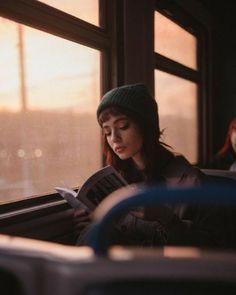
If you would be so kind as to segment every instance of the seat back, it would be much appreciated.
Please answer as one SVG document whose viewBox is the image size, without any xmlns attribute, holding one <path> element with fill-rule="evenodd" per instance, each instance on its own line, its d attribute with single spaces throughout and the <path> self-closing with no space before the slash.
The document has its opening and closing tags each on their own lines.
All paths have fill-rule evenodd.
<svg viewBox="0 0 236 295">
<path fill-rule="evenodd" d="M 226 170 L 208 169 L 202 169 L 201 171 L 209 177 L 209 179 L 216 183 L 231 184 L 236 184 L 236 172 L 234 172 Z"/>
<path fill-rule="evenodd" d="M 11 237 L 7 236 L 0 236 L 0 272 L 1 292 L 2 294 L 31 295 L 39 295 L 42 291 L 41 287 L 42 287 L 41 277 L 39 275 L 41 272 L 42 264 L 39 257 L 36 256 L 28 250 L 18 247 Z"/>
<path fill-rule="evenodd" d="M 158 250 L 146 251 L 145 250 L 113 248 L 107 257 L 96 257 L 92 260 L 82 264 L 71 261 L 58 261 L 51 263 L 47 269 L 48 286 L 57 295 L 95 295 L 105 295 L 136 294 L 140 295 L 153 294 L 165 295 L 174 294 L 183 294 L 222 295 L 222 290 L 230 295 L 236 294 L 236 254 L 206 252 L 205 254 L 194 248 L 166 248 L 162 251 Z"/>
<path fill-rule="evenodd" d="M 52 282 L 48 280 L 48 269 L 55 269 L 57 261 L 74 261 L 78 264 L 88 259 L 90 260 L 93 253 L 91 249 L 74 247 L 72 246 L 66 246 L 54 243 L 40 241 L 31 239 L 14 237 L 12 236 L 0 235 L 0 280 L 1 294 L 8 295 L 47 295 L 52 294 L 53 289 L 56 289 L 56 285 L 59 284 L 58 281 Z M 60 280 L 64 281 L 66 278 L 61 277 Z"/>
</svg>

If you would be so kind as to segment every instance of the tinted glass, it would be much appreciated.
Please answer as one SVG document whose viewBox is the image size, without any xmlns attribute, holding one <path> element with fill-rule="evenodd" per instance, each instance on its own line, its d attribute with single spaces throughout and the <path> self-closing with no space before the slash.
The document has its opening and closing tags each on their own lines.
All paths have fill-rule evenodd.
<svg viewBox="0 0 236 295">
<path fill-rule="evenodd" d="M 159 70 L 155 70 L 155 96 L 159 106 L 160 126 L 164 131 L 163 138 L 164 142 L 165 142 L 174 148 L 174 150 L 184 155 L 193 163 L 197 162 L 198 155 L 197 154 L 197 134 L 198 130 L 197 121 L 197 85 L 194 83 L 176 76 L 168 74 Z"/>
<path fill-rule="evenodd" d="M 67 13 L 82 19 L 97 26 L 99 25 L 99 0 L 40 0 L 40 2 L 47 4 Z"/>
<path fill-rule="evenodd" d="M 193 69 L 197 69 L 197 62 L 196 58 L 197 46 L 197 41 L 196 37 L 191 34 L 175 23 L 158 12 L 156 10 L 155 15 L 155 51 L 165 56 L 186 66 Z"/>
<path fill-rule="evenodd" d="M 95 50 L 1 18 L 0 23 L 0 78 L 1 83 L 0 94 L 0 181 L 1 185 L 0 196 L 1 203 L 37 195 L 54 192 L 54 186 L 67 186 L 71 187 L 80 185 L 89 175 L 101 165 L 100 131 L 96 119 L 95 113 L 100 97 L 100 52 Z"/>
</svg>

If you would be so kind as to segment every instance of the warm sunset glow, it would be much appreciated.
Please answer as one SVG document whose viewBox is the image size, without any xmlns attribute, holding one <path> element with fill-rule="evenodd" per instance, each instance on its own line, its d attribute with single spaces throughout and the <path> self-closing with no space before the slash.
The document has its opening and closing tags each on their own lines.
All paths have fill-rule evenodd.
<svg viewBox="0 0 236 295">
<path fill-rule="evenodd" d="M 197 70 L 197 61 L 196 57 L 197 45 L 197 38 L 164 16 L 160 13 L 156 11 L 155 14 L 155 52 L 159 53 L 184 65 L 193 69 Z"/>
<path fill-rule="evenodd" d="M 95 84 L 94 77 L 99 74 L 100 52 L 75 43 L 61 39 L 39 31 L 34 30 L 30 28 L 26 28 L 25 33 L 25 45 L 26 67 L 27 85 L 29 86 L 28 99 L 29 97 L 28 106 L 31 109 L 52 109 L 63 110 L 63 108 L 70 109 L 74 112 L 94 112 L 94 105 L 98 103 L 99 99 L 98 87 Z M 96 92 L 90 92 L 92 88 Z M 34 57 L 37 53 L 37 58 Z"/>
<path fill-rule="evenodd" d="M 168 144 L 173 147 L 175 151 L 181 153 L 186 156 L 189 161 L 196 164 L 197 158 L 197 106 L 197 85 L 194 83 L 158 70 L 155 70 L 155 95 L 159 108 L 160 126 L 164 131 L 163 140 Z"/>
<path fill-rule="evenodd" d="M 1 45 L 0 52 L 1 50 L 0 61 L 0 111 L 3 110 L 20 111 L 19 88 L 19 82 L 18 51 L 18 47 L 17 28 L 17 24 L 0 17 L 0 41 Z"/>
<path fill-rule="evenodd" d="M 27 109 L 32 110 L 41 110 L 50 109 L 59 110 L 70 109 L 74 112 L 93 112 L 94 108 L 94 104 L 98 103 L 100 94 L 93 78 L 99 74 L 100 52 L 75 43 L 67 41 L 40 31 L 5 20 L 2 21 L 8 26 L 1 26 L 0 31 L 2 44 L 6 44 L 1 50 L 1 68 L 5 70 L 1 72 L 1 77 L 2 85 L 0 93 L 0 110 L 21 111 L 21 99 L 19 96 L 20 82 L 19 43 L 19 38 L 18 31 L 20 26 L 22 31 L 23 43 L 23 59 L 25 87 L 25 96 Z M 92 88 L 96 92 L 90 92 Z"/>
<path fill-rule="evenodd" d="M 99 25 L 99 0 L 39 0 L 39 1 L 49 5 L 65 12 L 75 16 L 84 20 L 97 26 Z"/>
<path fill-rule="evenodd" d="M 100 99 L 100 52 L 96 50 L 5 19 L 0 18 L 0 40 L 1 44 L 0 67 L 0 121 L 0 135 L 1 139 L 0 146 L 0 203 L 14 201 L 20 198 L 25 198 L 54 192 L 54 186 L 65 186 L 72 187 L 79 186 L 95 170 L 101 166 L 100 130 L 96 120 L 96 109 Z"/>
<path fill-rule="evenodd" d="M 163 141 L 172 147 L 175 151 L 184 155 L 191 163 L 196 163 L 198 159 L 197 142 L 198 136 L 197 107 L 197 93 L 198 85 L 195 83 L 177 76 L 169 74 L 163 71 L 155 70 L 155 96 L 159 106 L 160 126 L 164 132 L 162 138 Z M 155 13 L 155 52 L 190 68 L 197 70 L 197 41 L 196 37 L 157 11 Z"/>
</svg>

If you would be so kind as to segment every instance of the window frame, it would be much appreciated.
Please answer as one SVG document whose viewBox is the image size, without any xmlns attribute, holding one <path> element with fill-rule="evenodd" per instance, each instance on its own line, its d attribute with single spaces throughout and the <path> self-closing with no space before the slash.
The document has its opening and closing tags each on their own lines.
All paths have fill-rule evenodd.
<svg viewBox="0 0 236 295">
<path fill-rule="evenodd" d="M 155 66 L 155 70 L 159 70 L 193 82 L 197 84 L 197 117 L 198 135 L 197 139 L 198 145 L 197 147 L 198 155 L 197 165 L 204 166 L 207 161 L 211 148 L 210 143 L 211 145 L 210 118 L 210 111 L 211 107 L 210 102 L 209 84 L 209 64 L 207 58 L 209 56 L 210 46 L 210 39 L 207 27 L 178 3 L 180 1 L 168 1 L 156 0 L 155 9 L 157 11 L 196 37 L 197 41 L 197 70 L 192 69 L 158 53 L 154 52 Z"/>
<path fill-rule="evenodd" d="M 0 16 L 22 24 L 77 43 L 101 51 L 101 77 L 100 81 L 101 85 L 101 93 L 106 92 L 117 77 L 111 74 L 115 65 L 114 56 L 114 49 L 115 35 L 113 32 L 115 29 L 115 11 L 114 7 L 117 3 L 110 3 L 114 1 L 99 0 L 99 18 L 100 26 L 96 26 L 85 21 L 39 1 L 25 0 L 10 0 L 0 2 Z M 28 198 L 7 203 L 0 205 L 0 225 L 4 225 L 6 221 L 9 223 L 13 220 L 32 218 L 35 213 L 45 211 L 42 215 L 47 215 L 48 211 L 63 210 L 71 208 L 66 201 L 62 200 L 58 193 L 53 194 L 33 196 Z"/>
<path fill-rule="evenodd" d="M 200 84 L 198 95 L 199 134 L 203 134 L 199 138 L 199 163 L 205 163 L 211 151 L 211 119 L 210 115 L 211 101 L 211 70 L 209 66 L 210 62 L 210 36 L 207 17 L 205 17 L 202 9 L 193 11 L 192 2 L 184 1 L 185 8 L 179 4 L 181 0 L 150 0 L 146 2 L 142 0 L 113 0 L 100 0 L 100 27 L 96 26 L 41 2 L 30 0 L 9 0 L 0 2 L 0 16 L 5 17 L 12 20 L 83 45 L 96 49 L 101 50 L 101 94 L 113 87 L 128 83 L 133 83 L 140 81 L 145 82 L 154 95 L 154 71 L 157 66 L 170 71 L 175 71 L 190 79 L 198 79 Z M 54 229 L 62 230 L 60 225 L 50 229 L 52 215 L 57 214 L 59 222 L 67 218 L 69 226 L 71 226 L 71 217 L 73 209 L 56 193 L 51 195 L 38 196 L 6 204 L 0 205 L 0 221 L 1 233 L 13 234 L 40 238 L 46 236 L 44 231 L 48 231 L 46 239 L 55 236 Z M 198 46 L 201 52 L 198 57 L 198 68 L 202 70 L 197 78 L 193 70 L 187 70 L 176 63 L 154 53 L 154 15 L 155 9 L 164 14 L 179 24 L 186 25 L 190 22 L 197 32 L 200 41 Z M 182 14 L 186 17 L 186 23 L 182 23 Z M 30 224 L 30 229 L 25 228 L 22 234 L 22 228 Z M 147 22 L 145 26 L 141 25 L 143 21 Z M 43 228 L 41 220 L 45 219 Z M 173 16 L 169 15 L 172 10 L 174 12 Z M 129 23 L 134 24 L 129 27 Z"/>
</svg>

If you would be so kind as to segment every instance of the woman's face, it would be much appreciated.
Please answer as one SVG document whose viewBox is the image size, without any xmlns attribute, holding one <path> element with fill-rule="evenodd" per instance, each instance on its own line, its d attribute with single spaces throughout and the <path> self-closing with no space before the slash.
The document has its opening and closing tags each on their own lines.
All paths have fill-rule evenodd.
<svg viewBox="0 0 236 295">
<path fill-rule="evenodd" d="M 138 168 L 143 169 L 143 164 L 144 165 L 141 154 L 141 150 L 143 145 L 143 138 L 137 125 L 134 121 L 125 115 L 121 114 L 114 115 L 109 115 L 108 119 L 102 124 L 102 128 L 108 143 L 111 148 L 114 152 L 120 159 L 125 160 L 131 158 L 133 159 Z"/>
<path fill-rule="evenodd" d="M 233 149 L 236 154 L 236 130 L 233 130 L 230 137 L 231 142 L 232 146 Z"/>
</svg>

